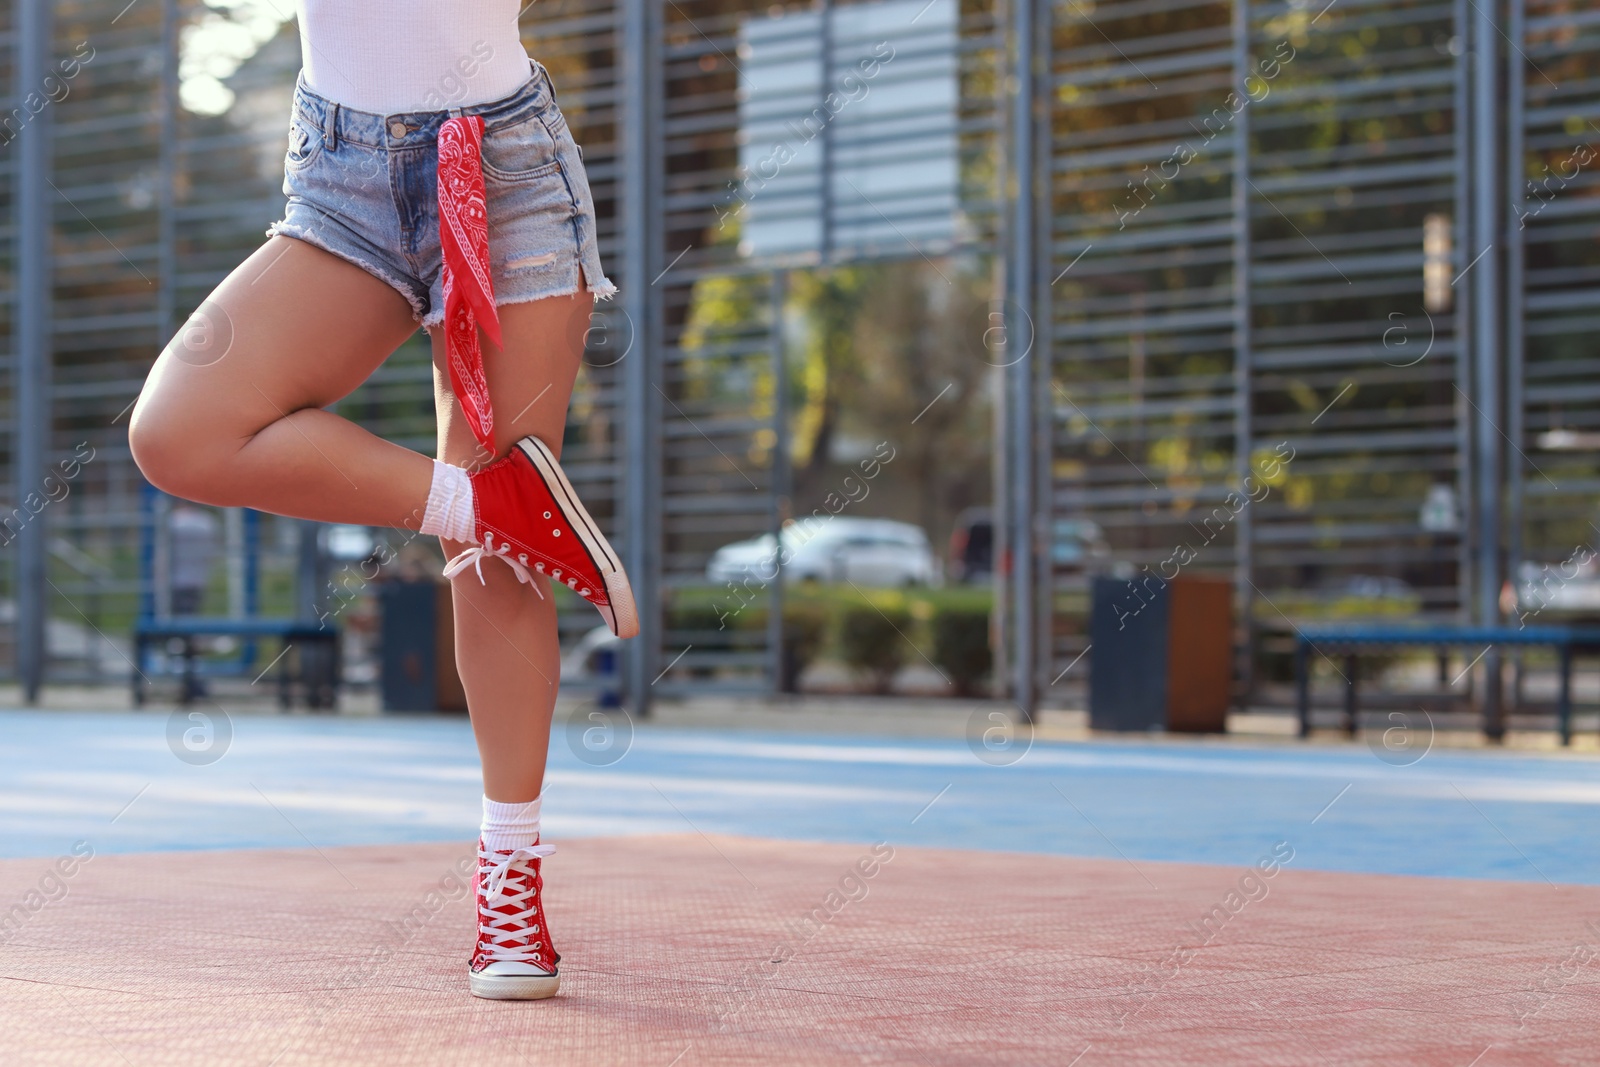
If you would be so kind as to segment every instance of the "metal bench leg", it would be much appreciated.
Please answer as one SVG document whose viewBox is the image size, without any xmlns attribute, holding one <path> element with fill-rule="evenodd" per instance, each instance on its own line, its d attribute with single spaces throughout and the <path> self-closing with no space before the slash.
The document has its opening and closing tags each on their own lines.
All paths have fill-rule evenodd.
<svg viewBox="0 0 1600 1067">
<path fill-rule="evenodd" d="M 134 647 L 133 668 L 131 674 L 131 689 L 132 703 L 135 708 L 141 708 L 144 703 L 144 675 L 143 670 L 146 663 L 146 643 L 141 636 L 135 640 Z"/>
<path fill-rule="evenodd" d="M 1502 742 L 1506 731 L 1506 713 L 1503 682 L 1503 658 L 1499 648 L 1492 647 L 1485 658 L 1484 674 L 1485 682 L 1483 701 L 1485 712 L 1485 732 L 1488 739 L 1497 743 Z"/>
<path fill-rule="evenodd" d="M 182 691 L 179 703 L 183 706 L 188 706 L 194 702 L 198 694 L 198 689 L 195 672 L 196 648 L 196 641 L 192 638 L 183 638 L 183 667 L 181 684 Z"/>
<path fill-rule="evenodd" d="M 1294 663 L 1297 697 L 1297 707 L 1299 719 L 1299 737 L 1304 738 L 1309 737 L 1311 728 L 1309 690 L 1309 664 L 1308 659 L 1309 643 L 1302 638 L 1297 638 Z"/>
<path fill-rule="evenodd" d="M 1561 742 L 1562 746 L 1569 746 L 1571 741 L 1571 695 L 1572 649 L 1569 643 L 1560 646 L 1560 685 L 1558 711 Z"/>
<path fill-rule="evenodd" d="M 278 672 L 278 698 L 280 709 L 287 711 L 292 707 L 291 669 L 290 661 L 296 658 L 295 654 L 289 650 L 291 642 L 286 637 L 280 668 Z"/>
<path fill-rule="evenodd" d="M 328 643 L 320 638 L 302 643 L 302 654 L 308 656 L 308 662 L 302 665 L 302 679 L 307 699 L 308 708 L 319 711 L 326 707 L 325 696 L 327 684 L 327 665 Z"/>
<path fill-rule="evenodd" d="M 1347 732 L 1350 737 L 1356 736 L 1358 729 L 1357 672 L 1358 657 L 1352 653 L 1345 657 L 1346 680 L 1345 709 L 1347 724 Z"/>
<path fill-rule="evenodd" d="M 330 649 L 330 675 L 328 685 L 328 698 L 327 707 L 332 711 L 338 711 L 338 694 L 342 677 L 342 650 L 338 636 L 332 636 L 329 641 Z"/>
</svg>

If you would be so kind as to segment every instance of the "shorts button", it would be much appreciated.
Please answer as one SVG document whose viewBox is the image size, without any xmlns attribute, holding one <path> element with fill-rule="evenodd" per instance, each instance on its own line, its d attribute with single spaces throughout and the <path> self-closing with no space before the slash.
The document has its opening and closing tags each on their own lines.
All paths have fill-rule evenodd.
<svg viewBox="0 0 1600 1067">
<path fill-rule="evenodd" d="M 408 129 L 405 123 L 400 121 L 390 123 L 389 132 L 392 137 L 399 138 L 403 137 L 407 134 Z"/>
</svg>

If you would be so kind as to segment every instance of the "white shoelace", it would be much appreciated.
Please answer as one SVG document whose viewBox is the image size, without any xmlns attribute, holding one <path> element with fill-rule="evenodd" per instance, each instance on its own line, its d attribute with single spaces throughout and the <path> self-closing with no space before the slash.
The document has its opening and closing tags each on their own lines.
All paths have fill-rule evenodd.
<svg viewBox="0 0 1600 1067">
<path fill-rule="evenodd" d="M 534 899 L 537 894 L 532 882 L 533 872 L 525 866 L 527 860 L 547 857 L 556 851 L 553 845 L 539 844 L 516 849 L 504 855 L 479 848 L 480 872 L 485 859 L 491 863 L 484 886 L 485 905 L 500 907 L 508 904 L 519 909 L 513 912 L 480 912 L 478 930 L 490 961 L 532 962 L 543 969 L 553 965 L 553 952 L 541 955 L 541 950 L 548 948 L 547 939 L 530 940 L 531 935 L 543 934 L 535 920 L 538 909 Z M 509 893 L 504 892 L 507 880 L 512 873 L 523 873 L 530 879 L 528 888 Z M 501 939 L 525 942 L 521 944 L 505 945 L 498 943 Z"/>
<path fill-rule="evenodd" d="M 514 559 L 510 553 L 511 545 L 507 541 L 496 548 L 493 532 L 485 532 L 484 537 L 484 547 L 474 546 L 465 550 L 447 562 L 442 573 L 448 579 L 466 569 L 469 565 L 473 566 L 482 584 L 486 584 L 481 567 L 483 558 L 499 559 L 511 567 L 521 583 L 529 584 L 543 600 L 543 594 L 532 578 L 526 554 L 519 553 Z"/>
</svg>

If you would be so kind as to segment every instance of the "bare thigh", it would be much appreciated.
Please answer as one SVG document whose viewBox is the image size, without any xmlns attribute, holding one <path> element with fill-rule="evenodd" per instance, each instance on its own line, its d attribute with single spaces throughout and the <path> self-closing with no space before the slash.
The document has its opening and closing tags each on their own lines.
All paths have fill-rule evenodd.
<svg viewBox="0 0 1600 1067">
<path fill-rule="evenodd" d="M 569 402 L 582 355 L 594 298 L 586 292 L 499 307 L 503 348 L 483 338 L 484 366 L 494 414 L 494 456 L 489 456 L 478 444 L 450 387 L 443 331 L 432 331 L 439 456 L 452 465 L 475 468 L 506 454 L 516 441 L 529 434 L 541 438 L 559 457 Z"/>
<path fill-rule="evenodd" d="M 416 328 L 408 303 L 391 286 L 344 260 L 292 238 L 275 235 L 225 279 L 159 356 L 137 403 L 130 431 L 136 459 L 155 483 L 176 493 L 216 504 L 243 503 L 288 514 L 296 510 L 251 498 L 256 489 L 241 479 L 256 475 L 240 456 L 268 428 L 294 414 L 315 412 L 323 417 L 280 432 L 279 464 L 306 463 L 313 481 L 340 476 L 339 484 L 373 485 L 404 450 L 378 441 L 353 425 L 319 411 L 356 389 Z"/>
</svg>

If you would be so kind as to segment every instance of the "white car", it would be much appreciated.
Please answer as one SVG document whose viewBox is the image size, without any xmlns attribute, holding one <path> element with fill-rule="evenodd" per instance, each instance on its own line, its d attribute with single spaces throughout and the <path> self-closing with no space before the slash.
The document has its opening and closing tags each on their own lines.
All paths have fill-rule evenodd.
<svg viewBox="0 0 1600 1067">
<path fill-rule="evenodd" d="M 936 560 L 926 533 L 916 525 L 883 519 L 833 517 L 806 519 L 786 525 L 782 533 L 784 550 L 783 570 L 787 581 L 851 582 L 863 586 L 891 587 L 935 584 L 938 577 Z M 772 579 L 775 571 L 776 541 L 771 533 L 724 546 L 713 554 L 707 568 L 707 579 L 716 583 L 734 582 L 761 585 Z"/>
</svg>

